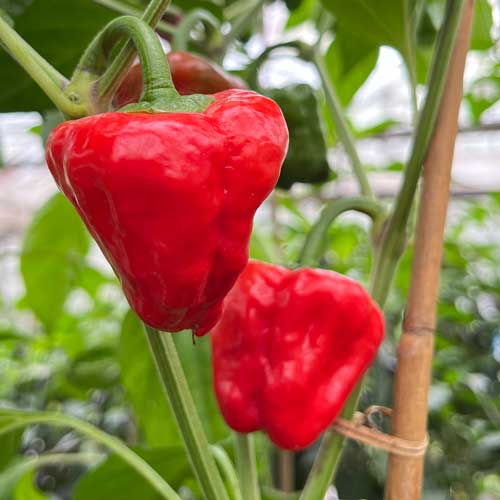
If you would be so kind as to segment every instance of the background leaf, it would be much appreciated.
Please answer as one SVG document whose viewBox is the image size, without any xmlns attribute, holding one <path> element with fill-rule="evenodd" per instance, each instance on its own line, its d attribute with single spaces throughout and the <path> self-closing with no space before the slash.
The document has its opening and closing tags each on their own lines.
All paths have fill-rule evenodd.
<svg viewBox="0 0 500 500">
<path fill-rule="evenodd" d="M 78 280 L 78 276 L 84 266 L 84 258 L 90 247 L 90 237 L 83 223 L 70 203 L 62 194 L 58 193 L 51 198 L 37 213 L 25 235 L 20 262 L 20 267 L 26 290 L 26 294 L 23 300 L 24 305 L 30 307 L 49 332 L 62 312 L 64 303 L 70 291 Z"/>
<path fill-rule="evenodd" d="M 98 31 L 117 14 L 90 0 L 39 0 L 16 2 L 8 0 L 7 11 L 11 13 L 18 33 L 57 69 L 67 77 L 71 75 L 82 52 Z M 21 111 L 43 111 L 54 108 L 52 103 L 23 70 L 12 59 L 4 50 L 0 50 L 0 66 L 2 70 L 0 81 L 0 112 Z"/>
<path fill-rule="evenodd" d="M 375 46 L 389 45 L 398 50 L 408 62 L 414 49 L 412 42 L 414 33 L 413 22 L 413 15 L 416 4 L 407 0 L 380 0 L 376 2 L 369 0 L 322 0 L 323 4 L 335 17 L 340 29 L 358 39 L 362 39 Z"/>
<path fill-rule="evenodd" d="M 73 500 L 123 500 L 124 498 L 146 500 L 157 500 L 162 498 L 145 479 L 131 469 L 116 456 L 112 455 L 102 464 L 85 475 L 76 487 Z M 191 475 L 190 467 L 184 450 L 182 446 L 172 446 L 167 448 L 149 449 L 134 448 L 134 452 L 147 462 L 175 489 L 182 485 L 185 479 Z"/>
<path fill-rule="evenodd" d="M 491 6 L 488 2 L 488 0 L 476 0 L 470 46 L 471 50 L 486 50 L 494 46 L 494 42 L 491 36 L 491 31 L 493 27 L 493 15 Z"/>
<path fill-rule="evenodd" d="M 346 32 L 340 27 L 336 32 L 335 38 L 328 50 L 325 57 L 325 62 L 327 66 L 330 77 L 334 85 L 341 103 L 344 107 L 348 105 L 355 94 L 367 79 L 375 67 L 378 57 L 378 46 L 362 38 L 357 39 L 351 34 Z"/>
<path fill-rule="evenodd" d="M 32 472 L 26 474 L 21 478 L 14 491 L 13 500 L 50 500 L 40 490 L 35 487 L 35 474 Z"/>
<path fill-rule="evenodd" d="M 120 362 L 122 370 L 122 380 L 136 415 L 138 415 L 138 423 L 143 432 L 147 443 L 151 446 L 173 445 L 181 442 L 177 427 L 159 380 L 147 343 L 142 325 L 134 313 L 129 312 L 124 319 L 120 344 Z M 208 337 L 197 339 L 194 345 L 190 332 L 178 332 L 173 335 L 194 400 L 209 440 L 215 442 L 227 437 L 228 429 L 221 417 L 213 394 L 210 355 Z"/>
<path fill-rule="evenodd" d="M 130 311 L 125 317 L 122 328 L 119 351 L 119 358 L 122 375 L 122 382 L 127 392 L 128 398 L 134 410 L 138 425 L 144 434 L 145 441 L 151 446 L 161 446 L 177 444 L 181 443 L 180 437 L 157 374 L 142 326 L 137 316 Z"/>
</svg>

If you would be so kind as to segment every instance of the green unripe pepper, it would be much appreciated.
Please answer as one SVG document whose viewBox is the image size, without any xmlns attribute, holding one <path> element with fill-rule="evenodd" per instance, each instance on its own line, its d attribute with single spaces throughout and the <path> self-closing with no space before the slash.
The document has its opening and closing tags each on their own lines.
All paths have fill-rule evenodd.
<svg viewBox="0 0 500 500">
<path fill-rule="evenodd" d="M 289 189 L 295 182 L 310 183 L 320 183 L 328 180 L 330 170 L 327 160 L 327 148 L 320 115 L 317 97 L 313 88 L 306 84 L 295 84 L 275 89 L 266 89 L 265 93 L 279 104 L 282 110 L 289 129 L 289 148 L 277 185 L 283 189 Z"/>
</svg>

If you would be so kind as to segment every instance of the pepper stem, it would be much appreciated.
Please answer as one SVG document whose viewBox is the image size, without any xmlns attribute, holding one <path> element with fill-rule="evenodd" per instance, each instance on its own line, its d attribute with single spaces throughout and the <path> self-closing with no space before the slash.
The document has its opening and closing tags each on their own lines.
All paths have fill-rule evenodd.
<svg viewBox="0 0 500 500">
<path fill-rule="evenodd" d="M 128 69 L 135 55 L 135 49 L 134 44 L 130 41 L 124 41 L 122 48 L 106 70 L 102 76 L 100 81 L 99 96 L 103 102 L 107 102 L 111 100 L 121 82 L 125 77 Z M 161 23 L 161 19 L 171 2 L 171 0 L 150 0 L 146 8 L 141 17 L 141 20 L 153 28 Z M 125 14 L 136 15 L 136 12 L 129 12 Z"/>
<path fill-rule="evenodd" d="M 97 80 L 106 70 L 112 49 L 123 36 L 129 36 L 138 52 L 143 74 L 143 91 L 141 99 L 148 101 L 153 101 L 159 92 L 168 92 L 178 95 L 173 83 L 169 67 L 159 40 L 153 30 L 141 20 L 133 16 L 122 16 L 111 21 L 94 39 L 85 51 L 78 64 L 72 79 L 72 84 L 68 88 L 68 92 L 72 91 L 71 87 L 80 81 L 94 77 Z M 97 93 L 99 97 L 102 85 L 101 81 L 97 82 Z"/>
<path fill-rule="evenodd" d="M 317 266 L 325 250 L 325 236 L 330 225 L 338 216 L 347 211 L 353 210 L 368 215 L 372 220 L 375 228 L 384 213 L 384 208 L 380 203 L 370 198 L 354 197 L 352 198 L 343 198 L 334 200 L 328 203 L 323 210 L 318 220 L 313 226 L 308 234 L 299 258 L 299 262 L 301 266 Z"/>
<path fill-rule="evenodd" d="M 168 398 L 194 471 L 203 494 L 207 500 L 229 500 L 224 484 L 213 457 L 197 411 L 173 340 L 170 333 L 161 332 L 144 324 L 148 340 L 162 384 Z"/>
<path fill-rule="evenodd" d="M 141 63 L 143 78 L 143 88 L 140 103 L 124 107 L 123 111 L 164 112 L 168 111 L 185 112 L 203 111 L 213 98 L 200 95 L 180 96 L 174 86 L 169 66 L 159 40 L 154 31 L 143 21 L 133 16 L 122 16 L 112 21 L 96 36 L 87 49 L 80 60 L 73 76 L 71 84 L 67 87 L 66 92 L 87 95 L 87 99 L 92 99 L 92 94 L 85 90 L 91 82 L 95 82 L 97 87 L 97 108 L 102 109 L 109 107 L 109 95 L 101 89 L 107 90 L 106 80 L 101 79 L 101 75 L 105 72 L 112 50 L 123 36 L 129 36 L 137 51 Z M 91 109 L 93 103 L 87 101 L 86 105 Z"/>
</svg>

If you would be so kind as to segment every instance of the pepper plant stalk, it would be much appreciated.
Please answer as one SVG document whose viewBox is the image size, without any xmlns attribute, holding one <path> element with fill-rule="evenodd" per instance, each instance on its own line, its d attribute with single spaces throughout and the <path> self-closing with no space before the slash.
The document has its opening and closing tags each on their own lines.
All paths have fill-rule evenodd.
<svg viewBox="0 0 500 500">
<path fill-rule="evenodd" d="M 240 481 L 232 461 L 225 449 L 221 446 L 217 445 L 210 445 L 210 450 L 220 470 L 224 477 L 232 495 L 231 494 L 233 500 L 243 500 L 240 487 Z"/>
<path fill-rule="evenodd" d="M 394 208 L 390 217 L 380 246 L 377 250 L 377 256 L 375 270 L 372 281 L 373 292 L 384 304 L 400 258 L 405 248 L 407 222 L 412 208 L 416 190 L 436 121 L 440 102 L 443 94 L 449 64 L 456 38 L 465 0 L 447 1 L 446 14 L 439 35 L 430 73 L 428 92 L 424 105 L 420 114 L 412 149 L 404 175 L 403 184 L 397 196 Z"/>
<path fill-rule="evenodd" d="M 416 234 L 408 303 L 405 313 L 403 332 L 398 348 L 398 361 L 395 380 L 392 424 L 394 436 L 421 443 L 426 437 L 428 405 L 428 392 L 431 379 L 433 348 L 433 335 L 436 323 L 436 305 L 438 298 L 440 271 L 455 141 L 458 128 L 458 117 L 462 96 L 463 76 L 473 16 L 473 0 L 466 0 L 460 32 L 451 61 L 446 86 L 447 90 L 442 100 L 435 132 L 426 158 Z M 391 454 L 386 482 L 386 500 L 417 500 L 421 498 L 424 456 L 410 458 Z"/>
<path fill-rule="evenodd" d="M 234 434 L 237 468 L 240 481 L 243 500 L 260 500 L 261 498 L 258 481 L 255 450 L 254 443 L 254 437 L 250 434 L 243 434 L 235 432 Z"/>
<path fill-rule="evenodd" d="M 405 245 L 405 231 L 423 164 L 436 123 L 438 109 L 443 93 L 451 56 L 455 43 L 464 6 L 464 0 L 447 0 L 445 19 L 441 27 L 429 80 L 429 88 L 417 128 L 409 161 L 405 170 L 402 189 L 399 193 L 387 226 L 383 231 L 381 243 L 377 251 L 370 289 L 373 297 L 382 309 L 385 305 L 390 285 Z M 343 436 L 329 429 L 325 434 L 319 451 L 301 496 L 300 500 L 322 500 L 336 472 L 345 440 Z M 360 382 L 347 401 L 341 413 L 342 418 L 351 419 L 357 407 L 363 383 Z"/>
<path fill-rule="evenodd" d="M 207 500 L 229 500 L 225 487 L 212 455 L 186 379 L 182 367 L 175 345 L 170 333 L 161 332 L 144 324 L 150 348 L 164 389 L 170 402 L 175 418 L 181 434 L 194 471 L 203 492 Z"/>
<path fill-rule="evenodd" d="M 351 198 L 344 198 L 333 200 L 324 207 L 318 220 L 312 227 L 307 236 L 299 258 L 299 264 L 302 266 L 317 266 L 325 250 L 325 235 L 329 227 L 336 218 L 344 212 L 353 210 L 368 215 L 371 219 L 374 226 L 377 226 L 384 214 L 384 207 L 377 201 L 369 198 L 357 197 Z"/>
</svg>

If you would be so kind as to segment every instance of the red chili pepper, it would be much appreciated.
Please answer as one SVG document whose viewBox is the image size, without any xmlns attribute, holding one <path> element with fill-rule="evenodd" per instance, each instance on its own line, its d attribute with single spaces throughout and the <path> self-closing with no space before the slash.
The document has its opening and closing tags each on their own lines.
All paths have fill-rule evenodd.
<svg viewBox="0 0 500 500">
<path fill-rule="evenodd" d="M 213 95 L 215 100 L 202 112 L 128 113 L 122 112 L 101 114 L 63 123 L 52 132 L 47 145 L 47 162 L 57 184 L 74 205 L 119 277 L 130 305 L 147 324 L 166 331 L 177 331 L 191 327 L 198 336 L 206 333 L 218 319 L 223 300 L 247 262 L 249 240 L 254 212 L 275 186 L 287 148 L 288 134 L 281 110 L 273 101 L 251 91 L 230 90 Z"/>
<path fill-rule="evenodd" d="M 239 432 L 245 433 L 261 430 L 265 431 L 273 442 L 283 448 L 295 450 L 307 447 L 328 427 L 339 414 L 349 394 L 372 361 L 383 338 L 383 318 L 378 308 L 361 285 L 349 278 L 330 271 L 304 268 L 293 271 L 273 265 L 250 261 L 226 299 L 222 318 L 211 332 L 215 391 L 223 416 L 230 427 Z"/>
<path fill-rule="evenodd" d="M 214 63 L 200 56 L 181 51 L 167 53 L 166 57 L 169 64 L 174 84 L 178 92 L 182 95 L 187 95 L 199 93 L 204 94 L 212 94 L 231 89 L 247 89 L 245 82 L 238 77 L 225 73 L 223 69 Z M 130 70 L 115 95 L 115 104 L 117 108 L 139 100 L 143 86 L 141 64 L 135 64 Z"/>
</svg>

